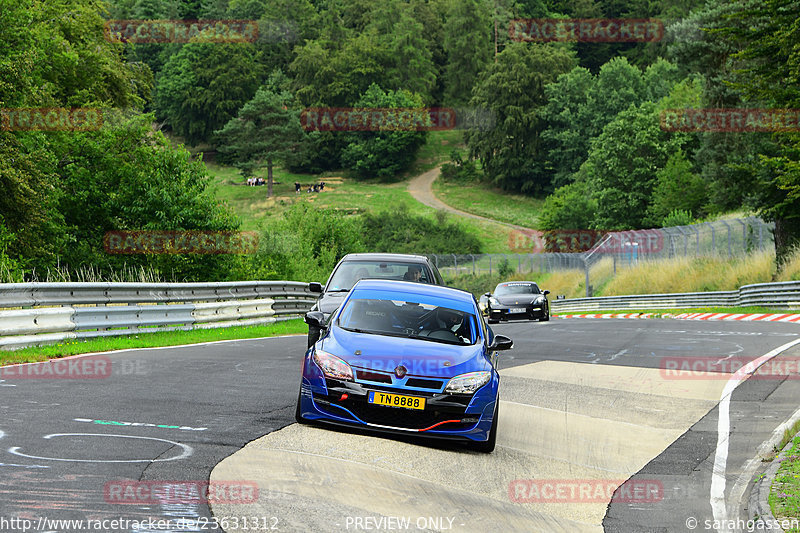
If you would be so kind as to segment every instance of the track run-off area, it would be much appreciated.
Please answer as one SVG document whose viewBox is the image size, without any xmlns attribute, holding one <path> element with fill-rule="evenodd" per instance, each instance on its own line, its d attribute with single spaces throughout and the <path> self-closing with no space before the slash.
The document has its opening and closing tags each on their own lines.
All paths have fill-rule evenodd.
<svg viewBox="0 0 800 533">
<path fill-rule="evenodd" d="M 81 376 L 78 363 L 66 376 L 21 366 L 0 376 L 0 521 L 2 531 L 16 532 L 8 520 L 112 520 L 140 521 L 111 531 L 459 531 L 570 531 L 739 531 L 730 524 L 747 518 L 750 487 L 788 421 L 799 415 L 800 325 L 776 322 L 708 322 L 675 320 L 561 319 L 544 323 L 517 322 L 492 326 L 515 341 L 514 349 L 500 354 L 501 398 L 497 450 L 487 456 L 450 443 L 296 424 L 293 419 L 306 336 L 255 339 L 102 354 L 110 369 Z M 214 487 L 237 487 L 237 491 L 195 500 L 140 490 L 163 483 L 209 483 Z M 79 526 L 49 522 L 43 531 L 78 532 Z M 685 368 L 714 370 L 700 375 Z"/>
</svg>

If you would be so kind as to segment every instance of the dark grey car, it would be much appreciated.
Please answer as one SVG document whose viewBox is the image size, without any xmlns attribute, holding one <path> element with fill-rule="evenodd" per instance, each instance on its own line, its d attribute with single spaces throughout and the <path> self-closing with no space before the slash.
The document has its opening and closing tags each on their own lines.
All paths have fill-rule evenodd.
<svg viewBox="0 0 800 533">
<path fill-rule="evenodd" d="M 401 254 L 367 253 L 348 254 L 339 261 L 324 287 L 319 283 L 311 283 L 309 288 L 313 292 L 322 293 L 310 311 L 321 311 L 327 319 L 341 304 L 349 291 L 358 280 L 366 278 L 414 281 L 438 285 L 444 285 L 441 275 L 435 265 L 425 256 Z M 320 330 L 309 325 L 308 346 L 312 346 L 319 338 Z"/>
</svg>

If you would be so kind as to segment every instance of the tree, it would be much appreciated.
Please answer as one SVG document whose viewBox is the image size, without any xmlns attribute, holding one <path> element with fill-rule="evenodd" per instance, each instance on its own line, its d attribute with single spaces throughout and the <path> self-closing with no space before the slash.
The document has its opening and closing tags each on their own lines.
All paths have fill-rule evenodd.
<svg viewBox="0 0 800 533">
<path fill-rule="evenodd" d="M 653 190 L 652 201 L 648 207 L 646 221 L 649 225 L 656 226 L 663 225 L 665 217 L 676 210 L 689 212 L 695 217 L 702 217 L 708 197 L 707 192 L 707 183 L 697 174 L 692 171 L 692 165 L 681 149 L 670 155 L 664 168 L 660 169 L 656 172 L 656 182 Z"/>
<path fill-rule="evenodd" d="M 591 139 L 600 133 L 595 128 L 594 114 L 596 106 L 594 100 L 595 96 L 592 90 L 595 80 L 591 73 L 583 67 L 576 67 L 569 72 L 558 77 L 557 81 L 545 87 L 547 102 L 544 109 L 544 115 L 548 125 L 542 133 L 542 138 L 548 145 L 548 165 L 552 170 L 553 176 L 552 181 L 554 186 L 558 187 L 569 183 L 588 155 Z"/>
<path fill-rule="evenodd" d="M 604 230 L 623 229 L 638 229 L 646 226 L 646 216 L 656 182 L 656 173 L 665 166 L 670 155 L 680 147 L 685 137 L 661 130 L 655 104 L 647 102 L 638 107 L 633 106 L 622 112 L 604 128 L 602 133 L 593 141 L 590 155 L 578 174 L 584 174 L 598 206 L 595 221 L 595 228 Z"/>
<path fill-rule="evenodd" d="M 424 143 L 428 132 L 411 130 L 399 130 L 388 125 L 380 131 L 352 133 L 350 141 L 342 153 L 342 163 L 364 178 L 377 177 L 386 179 L 394 177 L 412 164 L 418 150 Z M 388 109 L 393 108 L 423 108 L 422 96 L 405 91 L 384 91 L 377 85 L 373 83 L 357 102 L 356 107 Z"/>
<path fill-rule="evenodd" d="M 792 109 L 800 108 L 800 22 L 797 16 L 800 6 L 796 0 L 765 0 L 760 2 L 735 3 L 733 20 L 720 32 L 727 37 L 726 43 L 737 45 L 741 51 L 734 56 L 745 64 L 741 79 L 734 85 L 743 90 L 749 99 L 766 103 L 770 107 Z M 787 258 L 793 247 L 800 243 L 800 134 L 793 132 L 778 132 L 773 136 L 777 144 L 774 153 L 762 153 L 758 164 L 753 166 L 758 176 L 759 193 L 755 197 L 755 207 L 766 217 L 775 221 L 774 231 L 777 262 L 781 263 Z"/>
<path fill-rule="evenodd" d="M 449 2 L 444 29 L 444 49 L 447 54 L 447 61 L 444 74 L 445 98 L 448 105 L 464 105 L 470 100 L 472 87 L 479 74 L 490 61 L 493 53 L 490 19 L 490 14 L 487 4 L 484 0 L 462 0 Z"/>
<path fill-rule="evenodd" d="M 303 134 L 300 124 L 299 111 L 293 108 L 293 98 L 289 92 L 278 89 L 274 82 L 258 89 L 254 97 L 242 107 L 236 118 L 231 119 L 222 130 L 216 132 L 220 140 L 219 150 L 234 157 L 235 165 L 246 176 L 253 175 L 256 169 L 267 165 L 267 196 L 271 198 L 273 190 L 273 166 L 275 162 L 283 161 L 292 150 Z"/>
<path fill-rule="evenodd" d="M 572 229 L 589 229 L 593 223 L 597 208 L 597 201 L 592 198 L 585 181 L 580 180 L 558 188 L 550 195 L 546 199 L 542 207 L 539 217 L 539 227 L 544 230 Z"/>
<path fill-rule="evenodd" d="M 544 109 L 546 102 L 545 86 L 555 80 L 559 74 L 569 71 L 574 65 L 574 56 L 561 45 L 528 43 L 510 43 L 497 57 L 497 61 L 490 64 L 474 88 L 470 105 L 494 114 L 497 126 L 488 131 L 467 131 L 464 136 L 472 156 L 480 159 L 486 176 L 494 184 L 506 190 L 534 193 L 545 191 L 550 187 L 552 178 L 546 167 L 546 153 L 542 145 L 541 133 L 545 126 Z"/>
<path fill-rule="evenodd" d="M 409 4 L 401 3 L 394 3 L 397 7 L 397 17 L 388 34 L 391 36 L 387 45 L 387 50 L 392 61 L 387 70 L 387 87 L 398 90 L 403 89 L 420 95 L 426 105 L 432 103 L 432 92 L 436 83 L 437 71 L 432 59 L 432 53 L 429 48 L 429 42 L 425 38 L 423 25 L 414 19 Z M 392 13 L 390 9 L 384 13 Z"/>
<path fill-rule="evenodd" d="M 242 105 L 253 97 L 262 79 L 262 75 L 254 58 L 253 45 L 248 43 L 233 43 L 229 44 L 193 42 L 183 46 L 177 54 L 171 56 L 157 78 L 155 100 L 157 115 L 168 123 L 178 135 L 185 137 L 187 143 L 193 145 L 210 140 L 213 132 L 227 123 Z"/>
</svg>

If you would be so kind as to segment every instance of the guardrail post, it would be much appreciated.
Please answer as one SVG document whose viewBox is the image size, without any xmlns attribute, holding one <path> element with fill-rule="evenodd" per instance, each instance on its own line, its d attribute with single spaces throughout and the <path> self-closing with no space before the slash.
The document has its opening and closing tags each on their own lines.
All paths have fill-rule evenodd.
<svg viewBox="0 0 800 533">
<path fill-rule="evenodd" d="M 454 262 L 454 269 L 457 276 L 458 274 L 458 267 L 457 258 L 455 254 L 450 254 L 453 256 Z"/>
<path fill-rule="evenodd" d="M 476 274 L 476 270 L 475 257 L 473 254 L 470 254 L 470 256 L 472 260 L 472 272 L 474 276 Z"/>
<path fill-rule="evenodd" d="M 489 264 L 489 274 L 491 277 L 492 271 L 492 258 L 491 254 L 488 254 Z"/>
</svg>

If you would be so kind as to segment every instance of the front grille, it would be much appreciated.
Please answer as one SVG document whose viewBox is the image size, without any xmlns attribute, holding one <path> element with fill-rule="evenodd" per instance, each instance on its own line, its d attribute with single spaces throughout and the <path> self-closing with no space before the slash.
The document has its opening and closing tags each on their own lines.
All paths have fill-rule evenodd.
<svg viewBox="0 0 800 533">
<path fill-rule="evenodd" d="M 361 380 L 376 382 L 387 383 L 391 384 L 392 380 L 390 375 L 381 373 L 362 370 L 356 370 L 356 379 Z"/>
<path fill-rule="evenodd" d="M 425 388 L 439 391 L 442 387 L 443 383 L 442 381 L 425 379 L 419 378 L 409 378 L 406 383 L 406 386 L 420 388 Z"/>
<path fill-rule="evenodd" d="M 354 402 L 350 405 L 344 405 L 362 420 L 368 423 L 410 429 L 423 429 L 446 420 L 459 420 L 465 416 L 464 412 L 453 412 L 448 410 L 426 409 L 422 411 L 373 405 L 361 402 Z M 475 423 L 459 423 L 446 424 L 436 429 L 449 430 L 467 429 Z"/>
</svg>

